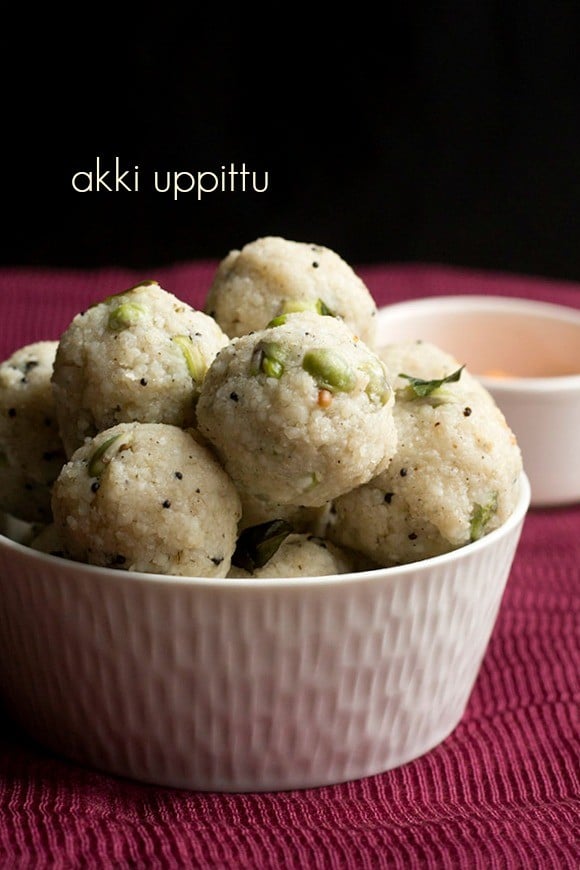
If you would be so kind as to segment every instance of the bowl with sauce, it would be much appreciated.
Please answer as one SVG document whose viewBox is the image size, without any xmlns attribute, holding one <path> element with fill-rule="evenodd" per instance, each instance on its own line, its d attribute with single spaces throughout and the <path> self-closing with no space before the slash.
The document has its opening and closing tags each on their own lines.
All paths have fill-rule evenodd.
<svg viewBox="0 0 580 870">
<path fill-rule="evenodd" d="M 467 295 L 454 295 L 419 299 L 386 306 L 379 312 L 378 339 L 380 344 L 412 339 L 430 341 L 457 357 L 486 387 L 502 410 L 521 447 L 525 467 L 531 486 L 531 507 L 545 507 L 574 503 L 580 500 L 580 463 L 577 456 L 580 434 L 580 309 L 522 298 Z"/>
</svg>

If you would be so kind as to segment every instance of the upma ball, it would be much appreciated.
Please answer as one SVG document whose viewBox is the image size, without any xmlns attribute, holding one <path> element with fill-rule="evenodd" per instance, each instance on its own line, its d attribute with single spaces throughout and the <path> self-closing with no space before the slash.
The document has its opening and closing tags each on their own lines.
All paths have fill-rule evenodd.
<svg viewBox="0 0 580 870">
<path fill-rule="evenodd" d="M 523 460 L 518 444 L 502 413 L 489 393 L 452 355 L 427 342 L 403 342 L 390 344 L 378 352 L 394 376 L 395 398 L 394 415 L 397 432 L 397 447 L 390 465 L 370 481 L 335 500 L 328 536 L 340 545 L 357 549 L 380 565 L 402 564 L 445 553 L 477 539 L 503 524 L 515 508 Z"/>
<path fill-rule="evenodd" d="M 320 245 L 290 240 L 277 236 L 265 236 L 247 244 L 240 250 L 232 250 L 219 264 L 207 295 L 204 310 L 213 317 L 230 338 L 265 328 L 272 319 L 282 314 L 304 309 L 340 318 L 364 341 L 371 346 L 374 342 L 377 308 L 374 299 L 365 284 L 348 263 L 331 249 Z"/>
<path fill-rule="evenodd" d="M 228 342 L 228 338 L 212 318 L 197 310 L 164 289 L 156 281 L 146 281 L 130 289 L 106 298 L 76 315 L 60 337 L 54 365 L 53 388 L 60 430 L 68 458 L 88 438 L 121 422 L 145 422 L 166 423 L 187 428 L 195 425 L 195 406 L 204 375 L 215 354 Z"/>
<path fill-rule="evenodd" d="M 197 410 L 199 432 L 212 444 L 222 464 L 242 494 L 263 502 L 316 508 L 376 476 L 388 465 L 395 450 L 396 434 L 393 416 L 394 397 L 385 363 L 340 320 L 306 311 L 282 316 L 268 328 L 233 339 L 215 356 L 202 385 Z"/>
<path fill-rule="evenodd" d="M 211 577 L 226 577 L 237 540 L 237 527 L 241 512 L 240 502 L 235 486 L 208 448 L 191 432 L 169 424 L 131 422 L 118 424 L 85 441 L 64 466 L 54 485 L 52 503 L 56 537 L 60 539 L 68 557 L 80 562 L 141 572 Z"/>
<path fill-rule="evenodd" d="M 58 342 L 47 340 L 32 343 L 20 348 L 0 364 L 0 510 L 26 522 L 48 522 L 51 518 L 51 487 L 66 459 L 64 448 L 60 435 L 51 384 L 52 371 Z"/>
</svg>

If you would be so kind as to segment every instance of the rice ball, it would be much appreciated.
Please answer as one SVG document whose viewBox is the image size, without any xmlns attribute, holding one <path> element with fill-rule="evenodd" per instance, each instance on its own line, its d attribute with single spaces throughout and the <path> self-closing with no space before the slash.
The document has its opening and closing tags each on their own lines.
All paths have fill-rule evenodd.
<svg viewBox="0 0 580 870">
<path fill-rule="evenodd" d="M 502 413 L 487 390 L 451 355 L 428 342 L 401 342 L 380 349 L 379 353 L 393 375 L 396 394 L 394 417 L 398 435 L 396 452 L 389 466 L 365 485 L 337 499 L 333 506 L 333 521 L 328 532 L 330 538 L 341 545 L 357 549 L 379 564 L 386 565 L 408 563 L 447 552 L 473 541 L 503 524 L 515 508 L 523 460 L 518 444 Z"/>
<path fill-rule="evenodd" d="M 197 410 L 199 431 L 211 443 L 243 497 L 283 505 L 319 507 L 339 495 L 371 479 L 388 465 L 395 448 L 396 434 L 393 417 L 394 398 L 385 364 L 340 320 L 308 312 L 283 315 L 274 326 L 232 340 L 215 358 L 202 384 Z"/>
<path fill-rule="evenodd" d="M 195 406 L 204 375 L 215 354 L 228 342 L 228 338 L 213 319 L 182 301 L 153 281 L 146 281 L 128 290 L 106 298 L 75 317 L 61 336 L 54 364 L 53 387 L 60 430 L 68 457 L 88 438 L 121 422 L 149 422 L 166 423 L 187 428 L 195 425 Z"/>
<path fill-rule="evenodd" d="M 247 244 L 240 250 L 232 250 L 220 263 L 208 292 L 204 310 L 213 316 L 230 338 L 265 328 L 270 321 L 281 314 L 306 309 L 341 318 L 364 341 L 372 347 L 375 338 L 376 304 L 364 282 L 336 252 L 324 246 L 289 240 L 276 236 L 265 236 Z"/>
<path fill-rule="evenodd" d="M 33 343 L 20 348 L 0 364 L 0 510 L 26 522 L 48 522 L 51 518 L 51 487 L 66 459 L 64 448 L 60 435 L 50 380 L 58 342 L 46 340 Z"/>
<path fill-rule="evenodd" d="M 167 424 L 131 422 L 119 424 L 86 441 L 63 468 L 54 486 L 52 502 L 56 533 L 70 559 L 97 565 L 153 573 L 217 577 L 226 577 L 235 547 L 241 510 L 238 494 L 231 480 L 210 451 L 189 431 Z"/>
</svg>

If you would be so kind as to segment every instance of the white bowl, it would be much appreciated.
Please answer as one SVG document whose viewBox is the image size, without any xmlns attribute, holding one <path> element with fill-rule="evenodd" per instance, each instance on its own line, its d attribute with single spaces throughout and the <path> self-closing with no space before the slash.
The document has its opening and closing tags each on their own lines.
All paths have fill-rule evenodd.
<svg viewBox="0 0 580 870">
<path fill-rule="evenodd" d="M 531 483 L 531 504 L 535 507 L 572 503 L 580 500 L 580 464 L 578 457 L 580 438 L 580 311 L 569 307 L 518 298 L 479 296 L 448 296 L 419 299 L 387 306 L 379 312 L 378 330 L 380 343 L 409 339 L 430 341 L 456 356 L 487 388 L 502 410 L 520 445 L 525 469 Z"/>
<path fill-rule="evenodd" d="M 328 785 L 383 772 L 421 756 L 443 741 L 461 720 L 492 632 L 529 503 L 529 482 L 524 474 L 516 510 L 502 527 L 454 552 L 406 566 L 338 576 L 266 580 L 201 579 L 142 574 L 86 566 L 36 551 L 0 535 L 0 692 L 9 713 L 36 740 L 63 756 L 112 774 L 166 786 L 223 792 L 281 790 Z"/>
</svg>

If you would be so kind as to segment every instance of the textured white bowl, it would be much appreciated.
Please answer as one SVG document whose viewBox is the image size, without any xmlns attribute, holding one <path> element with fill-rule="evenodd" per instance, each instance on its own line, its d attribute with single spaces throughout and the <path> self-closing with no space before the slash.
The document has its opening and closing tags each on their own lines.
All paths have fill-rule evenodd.
<svg viewBox="0 0 580 870">
<path fill-rule="evenodd" d="M 402 567 L 329 577 L 264 580 L 216 580 L 147 575 L 81 565 L 35 551 L 0 535 L 0 694 L 9 712 L 37 741 L 64 756 L 106 772 L 156 784 L 205 791 L 265 791 L 327 785 L 383 772 L 429 752 L 453 731 L 463 715 L 492 632 L 529 503 L 529 482 L 523 475 L 517 508 L 505 525 L 459 551 Z"/>
<path fill-rule="evenodd" d="M 580 311 L 569 307 L 523 299 L 487 296 L 447 296 L 412 300 L 383 308 L 379 313 L 379 343 L 416 338 L 429 341 L 454 354 L 486 386 L 503 412 L 520 445 L 525 469 L 531 485 L 531 504 L 535 507 L 572 503 L 580 500 L 580 463 L 577 458 L 580 435 Z M 500 377 L 490 375 L 493 370 L 508 374 Z"/>
</svg>

